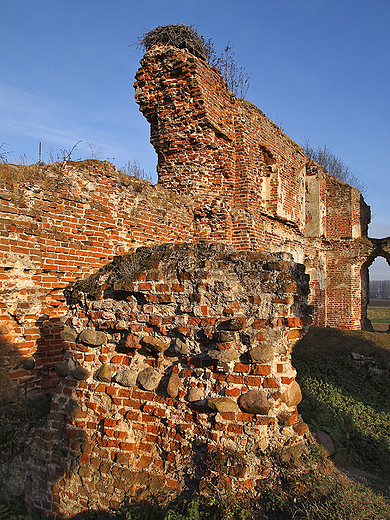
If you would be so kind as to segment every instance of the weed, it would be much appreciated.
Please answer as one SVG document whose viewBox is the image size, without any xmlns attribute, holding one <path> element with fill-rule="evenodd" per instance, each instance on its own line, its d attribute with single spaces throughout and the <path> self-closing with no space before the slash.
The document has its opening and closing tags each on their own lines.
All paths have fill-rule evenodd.
<svg viewBox="0 0 390 520">
<path fill-rule="evenodd" d="M 336 478 L 324 475 L 326 476 L 318 476 L 308 497 L 297 508 L 294 515 L 294 519 L 311 520 L 321 520 L 325 519 L 336 520 L 385 520 L 390 518 L 390 502 L 385 498 L 376 494 L 366 487 L 359 484 L 348 482 L 340 478 Z"/>
<path fill-rule="evenodd" d="M 25 435 L 32 428 L 42 425 L 46 416 L 49 412 L 50 406 L 50 396 L 43 396 L 41 400 L 24 400 L 17 402 L 9 402 L 5 401 L 0 403 L 0 447 L 3 452 L 13 452 L 17 445 L 19 439 Z"/>
<path fill-rule="evenodd" d="M 122 167 L 119 171 L 124 175 L 129 176 L 127 177 L 132 177 L 152 183 L 152 173 L 146 173 L 144 169 L 140 166 L 139 162 L 133 159 L 132 161 L 129 160 L 126 165 Z"/>
<path fill-rule="evenodd" d="M 7 163 L 8 157 L 8 156 L 10 153 L 9 151 L 5 150 L 4 145 L 5 145 L 4 141 L 0 146 L 0 163 Z"/>
<path fill-rule="evenodd" d="M 24 500 L 20 499 L 12 505 L 7 504 L 0 501 L 0 520 L 42 520 L 42 518 L 39 514 L 35 512 L 31 514 L 28 513 Z"/>
</svg>

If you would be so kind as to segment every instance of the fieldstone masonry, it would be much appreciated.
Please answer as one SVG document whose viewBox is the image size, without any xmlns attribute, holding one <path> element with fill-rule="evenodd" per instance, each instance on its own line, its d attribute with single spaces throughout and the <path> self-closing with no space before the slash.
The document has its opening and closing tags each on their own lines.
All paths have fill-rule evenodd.
<svg viewBox="0 0 390 520">
<path fill-rule="evenodd" d="M 33 504 L 53 514 L 73 515 L 85 509 L 114 509 L 127 500 L 137 500 L 155 495 L 172 497 L 188 489 L 208 493 L 230 489 L 236 492 L 254 492 L 270 471 L 262 459 L 266 450 L 302 450 L 305 427 L 298 419 L 297 408 L 301 395 L 291 363 L 291 350 L 310 324 L 312 308 L 306 304 L 309 285 L 304 266 L 293 262 L 287 253 L 238 252 L 231 247 L 200 243 L 139 248 L 134 254 L 120 256 L 88 278 L 70 285 L 66 290 L 70 308 L 62 334 L 65 349 L 64 358 L 53 367 L 61 380 L 53 396 L 52 407 L 39 449 L 25 457 L 26 474 L 19 480 L 15 475 L 8 491 L 14 495 L 26 494 Z M 223 457 L 223 468 L 215 463 Z"/>
<path fill-rule="evenodd" d="M 378 255 L 390 260 L 390 239 L 368 239 L 369 209 L 358 191 L 328 175 L 255 106 L 230 94 L 218 71 L 186 50 L 156 44 L 142 58 L 135 85 L 135 98 L 151 126 L 151 141 L 158 153 L 158 185 L 120 175 L 112 164 L 96 161 L 31 166 L 27 169 L 10 165 L 0 166 L 1 345 L 0 395 L 13 399 L 23 395 L 37 399 L 44 393 L 52 394 L 51 411 L 44 426 L 12 460 L 2 460 L 0 492 L 9 497 L 24 494 L 29 502 L 48 514 L 71 516 L 86 508 L 116 508 L 125 500 L 138 500 L 157 493 L 172 495 L 196 488 L 205 493 L 221 487 L 253 492 L 271 469 L 262 464 L 262 453 L 269 448 L 300 453 L 306 426 L 299 421 L 296 407 L 301 397 L 289 353 L 312 321 L 315 325 L 352 329 L 369 328 L 366 312 L 368 298 L 368 267 Z"/>
</svg>

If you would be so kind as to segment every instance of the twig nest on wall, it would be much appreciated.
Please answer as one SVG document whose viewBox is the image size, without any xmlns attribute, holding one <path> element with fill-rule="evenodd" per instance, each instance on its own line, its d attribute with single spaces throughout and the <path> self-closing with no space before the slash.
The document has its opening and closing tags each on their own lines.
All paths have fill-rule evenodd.
<svg viewBox="0 0 390 520">
<path fill-rule="evenodd" d="M 239 407 L 245 412 L 255 414 L 267 415 L 269 411 L 269 406 L 266 395 L 262 390 L 251 390 L 246 393 L 240 396 L 238 400 Z"/>
<path fill-rule="evenodd" d="M 221 397 L 219 398 L 213 398 L 207 399 L 207 405 L 214 410 L 218 412 L 238 412 L 239 408 L 236 402 L 230 398 L 226 397 Z"/>
<path fill-rule="evenodd" d="M 296 406 L 300 403 L 302 399 L 302 395 L 301 390 L 299 384 L 295 381 L 293 381 L 285 391 L 281 393 L 281 398 L 283 402 L 285 402 L 288 407 L 295 406 Z"/>
<path fill-rule="evenodd" d="M 159 339 L 151 336 L 147 336 L 143 338 L 142 337 L 142 342 L 150 351 L 158 353 L 163 353 L 169 348 L 170 344 Z"/>
<path fill-rule="evenodd" d="M 140 372 L 138 375 L 138 382 L 142 387 L 145 390 L 151 391 L 156 389 L 160 381 L 161 377 L 160 373 L 153 368 L 149 367 Z"/>
<path fill-rule="evenodd" d="M 105 382 L 110 382 L 112 377 L 112 373 L 111 366 L 107 364 L 104 364 L 95 372 L 94 377 L 95 380 Z"/>
<path fill-rule="evenodd" d="M 137 371 L 130 369 L 124 369 L 122 370 L 121 370 L 116 374 L 114 379 L 116 383 L 120 384 L 121 386 L 130 387 L 134 387 L 136 384 L 138 373 Z"/>
<path fill-rule="evenodd" d="M 84 329 L 79 335 L 77 339 L 79 343 L 80 342 L 88 346 L 93 347 L 97 347 L 103 345 L 107 343 L 107 339 L 106 335 L 102 332 L 91 329 Z"/>
<path fill-rule="evenodd" d="M 88 379 L 91 375 L 91 372 L 87 369 L 83 367 L 80 366 L 75 369 L 75 370 L 72 374 L 73 377 L 78 380 L 84 380 Z"/>
</svg>

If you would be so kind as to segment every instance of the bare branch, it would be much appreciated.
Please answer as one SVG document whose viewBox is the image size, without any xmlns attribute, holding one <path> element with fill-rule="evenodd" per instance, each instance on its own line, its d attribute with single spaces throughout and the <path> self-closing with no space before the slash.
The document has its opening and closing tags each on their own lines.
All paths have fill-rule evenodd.
<svg viewBox="0 0 390 520">
<path fill-rule="evenodd" d="M 11 153 L 4 149 L 4 145 L 7 144 L 3 142 L 0 146 L 0 163 L 7 163 L 8 161 L 8 155 Z"/>
<path fill-rule="evenodd" d="M 329 148 L 325 145 L 322 147 L 313 148 L 308 140 L 306 140 L 302 147 L 308 157 L 321 166 L 325 172 L 339 180 L 348 184 L 359 190 L 363 194 L 366 192 L 367 188 L 364 183 L 359 180 L 351 171 L 350 169 L 343 161 L 340 157 L 334 155 Z"/>
</svg>

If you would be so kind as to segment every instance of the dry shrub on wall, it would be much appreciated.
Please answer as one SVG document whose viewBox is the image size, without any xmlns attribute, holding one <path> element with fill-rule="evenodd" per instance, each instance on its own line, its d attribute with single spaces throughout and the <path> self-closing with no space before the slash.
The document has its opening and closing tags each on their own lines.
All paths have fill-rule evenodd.
<svg viewBox="0 0 390 520">
<path fill-rule="evenodd" d="M 245 97 L 249 88 L 249 77 L 245 70 L 245 67 L 239 67 L 235 59 L 235 54 L 229 41 L 227 43 L 223 52 L 219 56 L 215 51 L 213 42 L 210 38 L 206 44 L 207 50 L 207 60 L 210 65 L 217 68 L 221 73 L 223 78 L 226 83 L 229 90 L 231 92 L 236 96 L 242 99 Z"/>
<path fill-rule="evenodd" d="M 367 191 L 367 186 L 355 176 L 341 158 L 332 153 L 332 151 L 326 146 L 314 148 L 307 139 L 302 147 L 308 157 L 322 167 L 324 171 L 342 182 L 344 182 L 357 189 L 363 194 Z"/>
<path fill-rule="evenodd" d="M 0 163 L 6 163 L 8 162 L 8 158 L 9 152 L 5 150 L 4 145 L 5 145 L 4 141 L 0 146 Z"/>
</svg>

